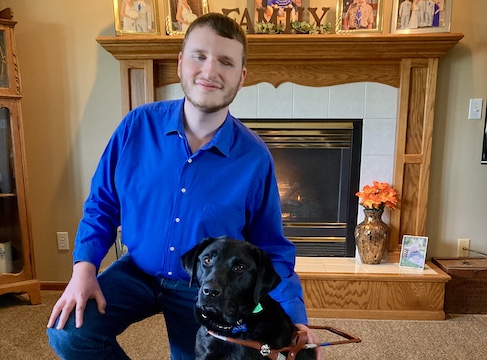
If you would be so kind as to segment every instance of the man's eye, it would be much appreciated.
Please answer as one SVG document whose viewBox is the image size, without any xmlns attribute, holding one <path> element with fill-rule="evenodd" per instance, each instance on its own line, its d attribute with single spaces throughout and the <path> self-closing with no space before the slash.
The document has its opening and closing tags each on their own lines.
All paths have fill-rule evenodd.
<svg viewBox="0 0 487 360">
<path fill-rule="evenodd" d="M 210 266 L 212 263 L 212 259 L 209 257 L 204 257 L 202 260 L 203 265 L 208 266 Z"/>
</svg>

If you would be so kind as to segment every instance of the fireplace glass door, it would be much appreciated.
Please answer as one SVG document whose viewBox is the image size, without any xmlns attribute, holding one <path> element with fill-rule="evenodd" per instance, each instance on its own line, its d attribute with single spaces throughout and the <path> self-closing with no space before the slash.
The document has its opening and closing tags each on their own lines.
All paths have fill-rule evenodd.
<svg viewBox="0 0 487 360">
<path fill-rule="evenodd" d="M 244 120 L 247 126 L 255 131 L 267 144 L 274 159 L 282 210 L 282 217 L 285 235 L 296 244 L 298 256 L 338 256 L 342 257 L 355 255 L 355 244 L 353 232 L 357 219 L 358 198 L 354 195 L 358 191 L 361 145 L 362 120 L 263 120 Z"/>
</svg>

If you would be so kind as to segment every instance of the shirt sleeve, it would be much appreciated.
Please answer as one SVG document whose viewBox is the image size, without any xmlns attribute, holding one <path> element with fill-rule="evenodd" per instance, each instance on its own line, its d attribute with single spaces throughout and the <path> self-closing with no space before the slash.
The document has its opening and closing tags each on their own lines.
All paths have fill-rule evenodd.
<svg viewBox="0 0 487 360">
<path fill-rule="evenodd" d="M 75 242 L 75 248 L 73 252 L 73 262 L 87 261 L 95 265 L 98 270 L 103 259 L 115 241 L 117 229 L 120 224 L 120 206 L 115 183 L 115 174 L 118 158 L 123 148 L 123 141 L 124 137 L 127 132 L 127 121 L 123 121 L 112 136 L 102 155 L 96 170 L 92 179 L 90 192 L 83 208 L 83 216 L 79 224 Z"/>
<path fill-rule="evenodd" d="M 254 192 L 253 201 L 256 201 L 249 207 L 256 209 L 252 213 L 252 217 L 249 222 L 247 236 L 247 240 L 267 252 L 271 258 L 276 271 L 281 278 L 281 282 L 275 290 L 271 291 L 270 296 L 279 302 L 294 323 L 308 324 L 305 305 L 303 299 L 302 287 L 298 276 L 294 270 L 296 251 L 295 245 L 283 235 L 281 208 L 276 178 L 272 159 L 269 154 L 269 161 L 265 175 L 262 180 L 258 183 Z"/>
</svg>

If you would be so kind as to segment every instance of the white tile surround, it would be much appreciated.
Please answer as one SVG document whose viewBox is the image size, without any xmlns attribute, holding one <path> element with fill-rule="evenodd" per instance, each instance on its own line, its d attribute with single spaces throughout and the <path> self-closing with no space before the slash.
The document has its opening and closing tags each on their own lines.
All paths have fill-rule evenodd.
<svg viewBox="0 0 487 360">
<path fill-rule="evenodd" d="M 267 82 L 242 88 L 229 109 L 234 117 L 255 119 L 264 118 L 280 118 L 307 119 L 312 118 L 363 119 L 363 135 L 360 182 L 360 189 L 366 184 L 371 184 L 373 180 L 392 183 L 393 177 L 395 145 L 396 137 L 397 101 L 398 89 L 387 85 L 369 82 L 362 82 L 328 87 L 309 87 L 285 83 L 276 88 Z M 184 96 L 179 84 L 171 84 L 157 89 L 156 99 L 176 99 Z M 358 222 L 362 221 L 364 217 L 363 212 L 359 208 Z M 388 222 L 388 214 L 386 211 L 384 221 Z"/>
<path fill-rule="evenodd" d="M 263 83 L 241 88 L 229 110 L 235 117 L 244 119 L 279 118 L 308 119 L 312 118 L 363 119 L 363 133 L 361 162 L 360 189 L 366 184 L 371 184 L 373 180 L 392 183 L 393 175 L 396 134 L 397 104 L 398 89 L 387 85 L 369 82 L 356 83 L 326 87 L 310 87 L 284 83 L 277 88 L 268 83 Z M 351 260 L 359 269 L 373 271 L 399 271 L 397 264 L 387 263 L 393 269 L 383 268 L 388 260 L 386 253 L 380 266 L 374 265 L 362 265 L 357 250 L 355 258 L 338 258 L 348 265 Z M 180 84 L 171 84 L 157 89 L 156 99 L 177 99 L 184 96 Z M 361 206 L 359 210 L 357 224 L 365 218 Z M 383 220 L 389 223 L 389 215 L 388 210 L 384 213 Z M 303 258 L 312 262 L 316 259 L 335 259 L 333 258 Z M 347 272 L 353 272 L 351 267 L 347 267 Z"/>
</svg>

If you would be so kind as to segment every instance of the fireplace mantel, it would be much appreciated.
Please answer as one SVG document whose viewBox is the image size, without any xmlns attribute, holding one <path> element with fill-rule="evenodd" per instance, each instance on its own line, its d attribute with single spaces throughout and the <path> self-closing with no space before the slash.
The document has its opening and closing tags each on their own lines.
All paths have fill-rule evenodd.
<svg viewBox="0 0 487 360">
<path fill-rule="evenodd" d="M 438 61 L 444 55 L 462 39 L 463 34 L 443 33 L 429 33 L 409 35 L 249 35 L 248 74 L 244 85 L 252 85 L 267 82 L 277 86 L 285 82 L 318 87 L 357 82 L 378 82 L 398 88 L 398 120 L 395 159 L 394 186 L 399 194 L 399 207 L 391 214 L 391 228 L 390 259 L 397 260 L 402 235 L 425 235 L 428 192 Z M 122 104 L 124 113 L 141 104 L 155 100 L 155 88 L 180 81 L 176 73 L 178 54 L 181 48 L 182 36 L 141 36 L 98 37 L 97 41 L 120 62 L 122 87 Z"/>
</svg>

